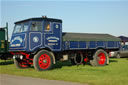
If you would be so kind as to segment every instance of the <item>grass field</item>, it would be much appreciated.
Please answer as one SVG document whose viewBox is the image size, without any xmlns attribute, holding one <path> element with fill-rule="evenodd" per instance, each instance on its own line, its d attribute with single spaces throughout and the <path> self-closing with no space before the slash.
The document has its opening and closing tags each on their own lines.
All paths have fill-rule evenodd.
<svg viewBox="0 0 128 85">
<path fill-rule="evenodd" d="M 4 61 L 0 60 L 0 74 L 8 74 L 22 76 L 26 76 L 40 78 L 54 80 L 59 80 L 75 82 L 86 84 L 93 85 L 128 85 L 128 59 L 124 58 L 119 59 L 113 58 L 111 59 L 110 60 L 110 64 L 106 66 L 102 67 L 93 67 L 88 64 L 83 66 L 84 65 L 76 66 L 71 66 L 70 62 L 60 63 L 62 62 L 57 62 L 57 64 L 55 65 L 53 70 L 40 72 L 36 71 L 34 68 L 24 69 L 17 69 L 13 63 L 14 62 L 9 60 L 4 63 Z"/>
</svg>

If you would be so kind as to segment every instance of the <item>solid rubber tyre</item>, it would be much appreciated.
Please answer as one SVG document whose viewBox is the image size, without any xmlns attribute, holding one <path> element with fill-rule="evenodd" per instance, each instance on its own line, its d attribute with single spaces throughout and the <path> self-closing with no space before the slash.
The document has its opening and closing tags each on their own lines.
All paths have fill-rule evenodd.
<svg viewBox="0 0 128 85">
<path fill-rule="evenodd" d="M 109 59 L 107 52 L 103 51 L 105 50 L 100 49 L 98 50 L 97 50 L 93 56 L 93 58 L 94 59 L 90 60 L 90 64 L 93 66 L 104 66 L 108 64 L 109 62 L 108 58 Z"/>
<path fill-rule="evenodd" d="M 53 65 L 53 57 L 51 53 L 52 52 L 50 52 L 46 50 L 42 50 L 38 52 L 34 57 L 33 62 L 34 68 L 38 71 L 43 71 L 52 69 Z"/>
<path fill-rule="evenodd" d="M 93 61 L 94 60 L 91 60 L 89 61 L 92 66 L 96 66 Z"/>
</svg>

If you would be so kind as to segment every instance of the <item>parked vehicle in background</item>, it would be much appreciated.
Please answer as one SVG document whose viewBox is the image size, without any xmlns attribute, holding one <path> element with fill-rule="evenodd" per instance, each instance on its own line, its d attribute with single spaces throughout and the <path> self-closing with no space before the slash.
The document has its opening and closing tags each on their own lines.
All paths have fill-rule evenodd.
<svg viewBox="0 0 128 85">
<path fill-rule="evenodd" d="M 45 17 L 41 17 L 37 18 L 32 18 L 19 21 L 15 23 L 14 31 L 13 31 L 10 43 L 10 47 L 9 49 L 10 51 L 13 55 L 15 65 L 19 68 L 25 68 L 30 66 L 33 65 L 36 70 L 41 71 L 47 70 L 51 69 L 56 62 L 57 61 L 63 61 L 70 60 L 73 65 L 77 65 L 88 62 L 93 66 L 103 66 L 108 64 L 109 62 L 109 58 L 108 53 L 112 51 L 116 51 L 119 50 L 120 46 L 120 39 L 114 36 L 107 34 L 99 34 L 79 33 L 72 33 L 62 32 L 62 20 L 58 19 L 49 18 Z"/>
<path fill-rule="evenodd" d="M 8 50 L 9 48 L 8 35 L 8 24 L 7 22 L 6 27 L 1 27 L 0 30 L 0 59 L 6 59 L 10 57 L 11 58 L 12 57 Z"/>
<path fill-rule="evenodd" d="M 128 57 L 128 37 L 124 36 L 120 36 L 119 37 L 121 40 L 120 44 L 121 42 L 120 46 L 120 50 L 118 51 L 114 51 L 110 52 L 110 57 L 114 57 L 119 58 L 124 57 Z"/>
<path fill-rule="evenodd" d="M 120 58 L 123 57 L 127 57 L 128 59 L 128 45 L 125 45 L 121 47 L 119 51 L 114 51 L 110 52 L 110 57 Z"/>
</svg>

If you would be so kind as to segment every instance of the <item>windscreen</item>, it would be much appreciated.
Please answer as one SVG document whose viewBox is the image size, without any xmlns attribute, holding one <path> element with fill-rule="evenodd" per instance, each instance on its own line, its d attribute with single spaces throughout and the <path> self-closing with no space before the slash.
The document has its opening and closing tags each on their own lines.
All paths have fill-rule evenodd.
<svg viewBox="0 0 128 85">
<path fill-rule="evenodd" d="M 15 25 L 13 33 L 19 33 L 28 31 L 29 25 L 29 23 L 27 22 L 25 23 L 19 23 Z"/>
</svg>

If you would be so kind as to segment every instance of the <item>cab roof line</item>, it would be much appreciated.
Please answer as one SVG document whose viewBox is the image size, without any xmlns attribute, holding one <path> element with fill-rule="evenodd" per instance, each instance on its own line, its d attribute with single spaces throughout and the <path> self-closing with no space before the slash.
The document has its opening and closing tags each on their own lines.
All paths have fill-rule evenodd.
<svg viewBox="0 0 128 85">
<path fill-rule="evenodd" d="M 28 21 L 34 20 L 45 21 L 58 22 L 62 23 L 62 20 L 60 19 L 49 18 L 45 18 L 39 17 L 37 18 L 31 18 L 19 21 L 15 22 L 15 24 L 16 24 Z"/>
</svg>

